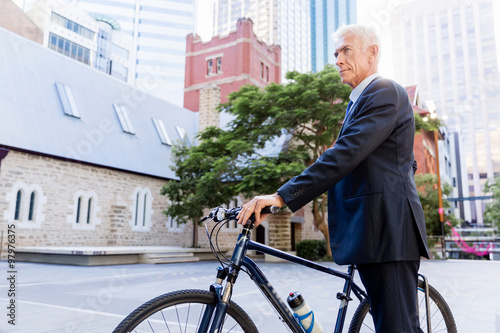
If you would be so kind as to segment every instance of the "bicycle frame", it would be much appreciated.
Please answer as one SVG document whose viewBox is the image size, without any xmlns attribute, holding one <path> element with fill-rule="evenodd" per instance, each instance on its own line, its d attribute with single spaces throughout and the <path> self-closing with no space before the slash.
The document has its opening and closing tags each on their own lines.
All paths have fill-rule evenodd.
<svg viewBox="0 0 500 333">
<path fill-rule="evenodd" d="M 295 333 L 304 333 L 303 329 L 294 317 L 291 311 L 281 298 L 260 269 L 255 262 L 246 256 L 247 250 L 255 250 L 288 261 L 325 273 L 341 278 L 345 280 L 343 291 L 338 293 L 336 298 L 340 300 L 340 305 L 337 317 L 334 333 L 341 333 L 343 328 L 347 312 L 348 303 L 352 300 L 350 296 L 352 291 L 360 301 L 367 297 L 365 292 L 357 285 L 354 283 L 355 265 L 349 265 L 347 273 L 342 272 L 273 248 L 250 240 L 250 232 L 251 228 L 245 226 L 239 236 L 231 259 L 232 265 L 226 275 L 218 277 L 218 281 L 211 285 L 210 289 L 218 295 L 216 308 L 207 308 L 204 315 L 202 324 L 199 332 L 205 332 L 210 324 L 210 329 L 208 332 L 213 333 L 217 332 L 222 326 L 225 314 L 230 301 L 233 285 L 235 282 L 241 267 L 245 267 L 251 278 L 255 283 L 291 330 Z M 227 277 L 225 288 L 222 287 L 221 282 Z"/>
<path fill-rule="evenodd" d="M 354 279 L 355 269 L 354 265 L 349 265 L 347 273 L 341 272 L 325 266 L 261 244 L 253 241 L 249 241 L 248 250 L 255 250 L 282 259 L 325 273 L 341 278 L 345 280 L 343 292 L 336 295 L 340 302 L 334 333 L 338 333 L 342 332 L 347 312 L 348 304 L 351 300 L 350 295 L 352 290 L 360 301 L 367 297 L 364 291 L 359 286 L 354 283 Z M 256 265 L 254 261 L 246 257 L 242 265 L 247 268 L 250 273 L 252 278 L 256 284 L 266 296 L 268 300 L 282 317 L 286 318 L 285 322 L 295 333 L 302 333 L 303 330 L 293 316 L 288 307 L 277 294 L 274 289 L 265 276 Z"/>
</svg>

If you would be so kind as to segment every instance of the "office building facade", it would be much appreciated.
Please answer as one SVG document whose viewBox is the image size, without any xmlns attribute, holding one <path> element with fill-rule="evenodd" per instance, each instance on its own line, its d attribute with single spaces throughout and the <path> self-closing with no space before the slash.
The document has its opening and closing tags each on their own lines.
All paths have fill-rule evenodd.
<svg viewBox="0 0 500 333">
<path fill-rule="evenodd" d="M 235 30 L 238 19 L 244 17 L 249 18 L 253 21 L 255 35 L 268 45 L 281 45 L 281 70 L 282 82 L 284 82 L 286 73 L 293 70 L 304 73 L 311 70 L 311 55 L 310 51 L 311 43 L 310 2 L 305 0 L 214 0 L 214 14 L 213 35 L 223 37 Z"/>
<path fill-rule="evenodd" d="M 131 57 L 133 61 L 131 71 L 131 83 L 140 90 L 171 102 L 179 106 L 183 105 L 184 72 L 185 60 L 185 36 L 194 31 L 195 0 L 166 0 L 162 1 L 150 0 L 112 0 L 106 1 L 84 0 L 76 0 L 78 8 L 93 15 L 104 15 L 117 21 L 120 25 L 123 32 L 132 37 L 132 44 Z"/>
<path fill-rule="evenodd" d="M 442 1 L 422 0 L 402 4 L 397 15 L 392 16 L 391 32 L 394 54 L 394 65 L 395 79 L 403 84 L 419 84 L 421 99 L 434 101 L 438 116 L 443 119 L 450 132 L 461 133 L 464 145 L 463 149 L 468 178 L 459 180 L 468 184 L 468 192 L 463 196 L 470 199 L 465 203 L 471 205 L 471 222 L 482 224 L 482 213 L 486 202 L 475 198 L 483 196 L 484 181 L 500 174 L 500 86 L 498 42 L 499 35 L 495 33 L 494 11 L 499 4 L 490 0 L 448 0 Z"/>
<path fill-rule="evenodd" d="M 119 24 L 111 18 L 97 15 L 92 16 L 78 9 L 71 3 L 60 2 L 53 0 L 41 0 L 25 13 L 43 32 L 42 46 L 43 45 L 55 51 L 110 75 L 122 81 L 129 82 L 129 69 L 131 65 L 130 50 L 132 46 L 132 39 L 121 32 Z"/>
<path fill-rule="evenodd" d="M 336 0 L 332 1 L 320 0 L 310 0 L 311 26 L 311 71 L 316 72 L 321 71 L 326 64 L 335 64 L 334 52 L 335 46 L 331 35 L 341 26 L 345 24 L 352 24 L 356 23 L 356 0 Z"/>
</svg>

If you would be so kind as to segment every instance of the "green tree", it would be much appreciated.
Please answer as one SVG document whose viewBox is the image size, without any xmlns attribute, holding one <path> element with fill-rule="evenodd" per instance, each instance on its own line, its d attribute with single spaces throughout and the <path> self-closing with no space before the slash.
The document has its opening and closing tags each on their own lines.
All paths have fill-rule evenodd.
<svg viewBox="0 0 500 333">
<path fill-rule="evenodd" d="M 424 211 L 427 233 L 428 236 L 442 236 L 441 228 L 441 224 L 439 216 L 439 200 L 437 186 L 437 176 L 432 174 L 415 174 L 415 181 L 418 191 L 420 200 Z M 452 189 L 450 185 L 445 183 L 442 187 L 443 203 L 443 208 L 445 212 L 452 207 L 446 197 L 451 193 Z M 448 220 L 453 225 L 457 225 L 458 221 L 454 215 L 445 216 L 445 221 Z M 450 227 L 445 224 L 445 234 L 450 233 Z"/>
<path fill-rule="evenodd" d="M 491 193 L 493 201 L 492 203 L 488 204 L 486 208 L 483 216 L 485 222 L 491 224 L 491 226 L 496 228 L 499 233 L 500 231 L 500 176 L 497 176 L 492 183 L 488 179 L 485 185 L 484 193 L 487 194 Z"/>
<path fill-rule="evenodd" d="M 438 131 L 440 127 L 444 125 L 442 121 L 438 118 L 432 118 L 425 120 L 424 119 L 419 113 L 414 113 L 415 123 L 415 130 L 416 134 L 422 131 L 432 132 L 437 131 Z"/>
<path fill-rule="evenodd" d="M 270 84 L 262 90 L 257 87 L 248 85 L 229 95 L 229 101 L 219 107 L 235 117 L 224 129 L 211 127 L 199 134 L 199 145 L 192 147 L 176 147 L 173 152 L 174 162 L 173 169 L 180 180 L 170 182 L 163 187 L 162 194 L 167 195 L 173 203 L 164 212 L 169 215 L 178 218 L 180 222 L 195 221 L 201 217 L 204 208 L 214 207 L 227 202 L 233 197 L 239 194 L 251 197 L 257 194 L 272 193 L 290 178 L 300 173 L 330 147 L 337 137 L 341 122 L 345 114 L 350 87 L 342 84 L 337 70 L 332 66 L 327 66 L 322 72 L 303 74 L 296 72 L 287 73 L 288 84 Z M 326 210 L 326 194 L 312 201 L 315 225 L 325 236 L 328 244 L 328 228 L 325 220 Z M 279 138 L 287 138 L 283 149 L 275 149 L 271 154 L 272 143 Z"/>
</svg>

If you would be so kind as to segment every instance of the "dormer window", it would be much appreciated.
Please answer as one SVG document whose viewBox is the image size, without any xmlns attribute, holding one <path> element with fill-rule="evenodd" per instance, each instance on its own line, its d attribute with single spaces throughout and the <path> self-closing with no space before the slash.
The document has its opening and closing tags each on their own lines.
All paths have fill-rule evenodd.
<svg viewBox="0 0 500 333">
<path fill-rule="evenodd" d="M 118 118 L 123 131 L 127 133 L 135 135 L 135 131 L 131 122 L 129 116 L 128 112 L 126 108 L 118 104 L 113 104 L 114 109 Z"/>
<path fill-rule="evenodd" d="M 56 83 L 56 88 L 65 114 L 77 118 L 81 118 L 79 110 L 71 88 L 61 83 Z"/>
<path fill-rule="evenodd" d="M 164 124 L 162 120 L 156 118 L 152 118 L 154 124 L 158 134 L 163 145 L 164 144 L 170 146 L 172 145 L 171 141 L 165 128 Z"/>
</svg>

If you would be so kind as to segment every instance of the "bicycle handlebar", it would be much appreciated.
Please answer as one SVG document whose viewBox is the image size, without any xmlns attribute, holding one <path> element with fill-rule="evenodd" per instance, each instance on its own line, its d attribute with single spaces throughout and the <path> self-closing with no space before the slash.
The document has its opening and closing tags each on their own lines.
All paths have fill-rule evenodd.
<svg viewBox="0 0 500 333">
<path fill-rule="evenodd" d="M 205 217 L 201 220 L 202 222 L 208 219 L 212 219 L 216 222 L 221 222 L 225 220 L 236 220 L 237 216 L 241 210 L 241 207 L 237 207 L 228 209 L 221 207 L 217 207 L 210 212 L 208 216 Z M 279 207 L 275 206 L 266 206 L 261 210 L 261 214 L 275 214 L 279 211 Z M 255 221 L 255 217 L 253 213 L 249 220 L 253 222 Z"/>
</svg>

